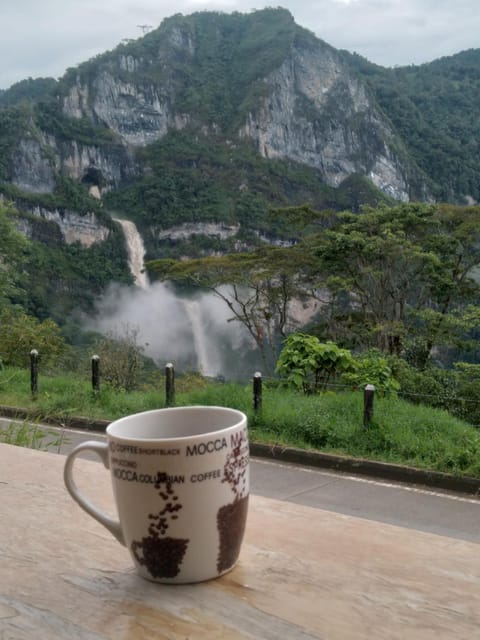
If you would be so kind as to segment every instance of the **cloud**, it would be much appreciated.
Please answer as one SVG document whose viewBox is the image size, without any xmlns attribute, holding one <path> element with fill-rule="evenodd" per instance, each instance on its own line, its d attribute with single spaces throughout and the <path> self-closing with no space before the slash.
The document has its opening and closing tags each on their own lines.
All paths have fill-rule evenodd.
<svg viewBox="0 0 480 640">
<path fill-rule="evenodd" d="M 357 52 L 373 62 L 386 66 L 419 64 L 478 45 L 478 35 L 480 27 L 480 14 L 476 0 L 461 0 L 457 2 L 430 0 L 356 0 L 348 3 L 322 0 L 314 3 L 309 10 L 301 2 L 297 11 L 297 20 L 303 24 L 310 22 L 310 28 L 320 37 L 334 46 Z"/>
<path fill-rule="evenodd" d="M 6 88 L 15 82 L 28 77 L 52 76 L 60 77 L 66 69 L 114 47 L 124 38 L 138 38 L 143 34 L 138 24 L 147 24 L 157 27 L 164 18 L 176 13 L 186 14 L 202 10 L 251 12 L 253 3 L 242 0 L 178 0 L 174 6 L 164 0 L 103 0 L 102 4 L 95 0 L 17 0 L 2 3 L 2 37 L 0 41 L 0 56 L 3 62 L 0 72 L 0 88 Z M 281 5 L 291 11 L 296 21 L 335 47 L 357 52 L 374 62 L 384 65 L 417 64 L 477 46 L 480 29 L 480 13 L 477 0 L 344 0 L 285 0 Z M 255 7 L 272 6 L 266 2 Z"/>
</svg>

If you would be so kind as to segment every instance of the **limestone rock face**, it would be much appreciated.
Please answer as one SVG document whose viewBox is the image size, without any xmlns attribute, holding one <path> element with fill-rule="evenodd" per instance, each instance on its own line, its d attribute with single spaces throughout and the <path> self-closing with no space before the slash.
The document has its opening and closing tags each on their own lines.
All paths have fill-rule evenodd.
<svg viewBox="0 0 480 640">
<path fill-rule="evenodd" d="M 133 161 L 127 149 L 119 147 L 106 149 L 90 145 L 84 145 L 74 140 L 68 143 L 63 143 L 53 146 L 57 151 L 60 165 L 64 174 L 79 182 L 91 180 L 95 181 L 94 171 L 101 183 L 96 185 L 100 187 L 114 188 L 119 186 L 123 180 L 134 174 L 134 168 Z"/>
<path fill-rule="evenodd" d="M 218 238 L 223 240 L 236 235 L 240 229 L 240 225 L 228 225 L 221 223 L 187 223 L 159 231 L 156 235 L 159 240 L 169 239 L 172 240 L 185 240 L 195 236 L 204 236 L 212 238 Z"/>
<path fill-rule="evenodd" d="M 70 244 L 78 242 L 85 247 L 89 247 L 96 243 L 104 241 L 108 236 L 110 232 L 107 228 L 100 224 L 94 212 L 81 215 L 73 211 L 60 211 L 56 209 L 52 211 L 43 207 L 36 206 L 31 209 L 30 213 L 35 216 L 55 224 L 60 231 L 63 242 Z M 32 237 L 33 233 L 33 227 L 27 218 L 20 218 L 18 226 L 19 230 L 27 236 Z"/>
<path fill-rule="evenodd" d="M 39 141 L 34 138 L 25 138 L 20 140 L 18 146 L 13 155 L 12 162 L 12 183 L 20 189 L 30 193 L 52 193 L 55 187 L 55 167 Z"/>
<path fill-rule="evenodd" d="M 408 185 L 399 160 L 391 149 L 393 132 L 375 105 L 371 103 L 362 84 L 345 69 L 334 52 L 328 47 L 313 49 L 294 49 L 291 56 L 280 67 L 264 80 L 270 91 L 256 110 L 249 113 L 247 120 L 239 132 L 240 137 L 253 138 L 260 154 L 267 158 L 288 158 L 321 170 L 328 185 L 337 186 L 351 174 L 356 173 L 368 176 L 376 186 L 394 198 L 404 201 L 408 200 Z"/>
<path fill-rule="evenodd" d="M 98 186 L 100 191 L 117 187 L 126 179 L 135 173 L 134 162 L 127 148 L 120 146 L 105 147 L 83 144 L 74 140 L 61 142 L 52 136 L 40 135 L 36 137 L 31 136 L 20 139 L 12 157 L 11 182 L 22 191 L 41 194 L 54 192 L 56 184 L 56 175 L 61 174 L 79 182 L 85 182 Z"/>
<path fill-rule="evenodd" d="M 194 44 L 192 38 L 180 29 L 174 28 L 168 33 L 166 45 L 163 49 L 165 53 L 157 58 L 139 58 L 121 53 L 109 64 L 100 70 L 91 83 L 85 82 L 79 74 L 63 101 L 63 111 L 68 117 L 79 118 L 88 117 L 107 126 L 120 136 L 127 144 L 143 147 L 159 139 L 172 129 L 182 129 L 192 122 L 191 114 L 181 112 L 175 105 L 176 93 L 168 73 L 164 83 L 147 82 L 139 79 L 137 73 L 152 68 L 167 67 L 171 61 L 177 57 L 192 56 L 194 52 Z"/>
<path fill-rule="evenodd" d="M 142 89 L 138 88 L 134 83 L 119 80 L 105 70 L 93 82 L 94 97 L 89 101 L 90 88 L 81 84 L 76 84 L 71 87 L 69 94 L 64 101 L 64 111 L 67 116 L 79 118 L 89 115 L 98 119 L 121 136 L 127 143 L 139 146 L 144 146 L 158 139 L 167 133 L 168 129 L 169 112 L 168 105 L 153 85 Z"/>
</svg>

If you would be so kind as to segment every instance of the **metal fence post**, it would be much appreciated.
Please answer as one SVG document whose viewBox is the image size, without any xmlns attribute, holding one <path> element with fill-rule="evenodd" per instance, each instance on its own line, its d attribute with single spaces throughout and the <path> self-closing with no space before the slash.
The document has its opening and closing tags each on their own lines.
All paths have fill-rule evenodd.
<svg viewBox="0 0 480 640">
<path fill-rule="evenodd" d="M 364 391 L 364 403 L 363 424 L 365 427 L 369 425 L 373 417 L 374 405 L 374 400 L 375 386 L 371 384 L 366 384 Z"/>
<path fill-rule="evenodd" d="M 172 363 L 167 363 L 166 368 L 165 366 L 166 385 L 165 389 L 166 393 L 166 406 L 169 407 L 174 405 L 175 399 L 175 384 L 174 367 Z"/>
<path fill-rule="evenodd" d="M 253 377 L 253 408 L 255 412 L 260 411 L 262 407 L 262 376 L 261 372 L 256 372 Z"/>
<path fill-rule="evenodd" d="M 31 389 L 32 397 L 35 399 L 37 395 L 38 391 L 38 352 L 35 348 L 30 351 L 30 362 L 31 384 Z"/>
<path fill-rule="evenodd" d="M 91 357 L 92 380 L 92 388 L 94 392 L 100 392 L 100 376 L 99 365 L 100 357 L 96 354 Z"/>
</svg>

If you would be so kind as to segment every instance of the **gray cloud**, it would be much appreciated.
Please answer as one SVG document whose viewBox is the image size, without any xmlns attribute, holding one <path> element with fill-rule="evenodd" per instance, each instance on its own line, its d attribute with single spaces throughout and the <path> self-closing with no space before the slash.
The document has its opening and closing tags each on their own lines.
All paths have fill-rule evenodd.
<svg viewBox="0 0 480 640">
<path fill-rule="evenodd" d="M 3 62 L 0 72 L 0 88 L 6 88 L 15 82 L 28 77 L 50 76 L 60 77 L 66 69 L 114 47 L 124 38 L 139 38 L 142 34 L 139 24 L 158 26 L 163 19 L 174 13 L 188 14 L 197 11 L 205 10 L 250 12 L 253 4 L 244 0 L 178 0 L 174 6 L 164 0 L 111 0 L 58 0 L 17 0 L 2 3 L 2 37 L 0 41 L 0 57 Z M 424 63 L 436 58 L 479 46 L 480 18 L 477 0 L 342 0 L 285 0 L 280 4 L 290 10 L 297 22 L 334 46 L 356 52 L 379 64 L 387 66 Z M 254 3 L 257 9 L 272 3 Z"/>
</svg>

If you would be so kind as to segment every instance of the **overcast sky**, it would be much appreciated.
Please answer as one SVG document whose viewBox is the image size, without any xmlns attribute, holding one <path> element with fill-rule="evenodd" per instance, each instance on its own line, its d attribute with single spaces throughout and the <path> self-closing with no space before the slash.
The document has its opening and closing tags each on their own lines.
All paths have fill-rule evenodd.
<svg viewBox="0 0 480 640">
<path fill-rule="evenodd" d="M 302 25 L 333 46 L 357 52 L 373 62 L 386 66 L 418 64 L 467 49 L 480 47 L 480 0 L 287 0 L 264 3 L 252 0 L 178 0 L 174 2 L 163 0 L 0 0 L 0 22 L 1 26 L 0 49 L 0 88 L 5 88 L 22 79 L 51 76 L 57 78 L 67 69 L 116 46 L 125 38 L 139 38 L 143 32 L 139 25 L 157 27 L 164 18 L 177 13 L 189 14 L 200 10 L 213 10 L 229 13 L 233 11 L 247 12 L 267 6 L 281 6 L 290 10 L 298 24 Z"/>
</svg>

